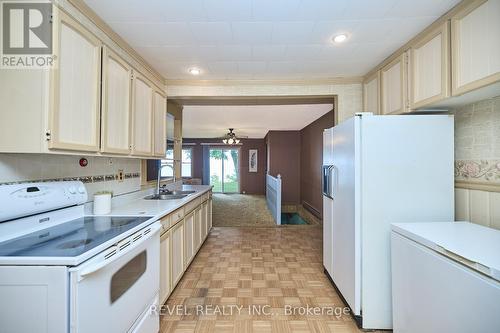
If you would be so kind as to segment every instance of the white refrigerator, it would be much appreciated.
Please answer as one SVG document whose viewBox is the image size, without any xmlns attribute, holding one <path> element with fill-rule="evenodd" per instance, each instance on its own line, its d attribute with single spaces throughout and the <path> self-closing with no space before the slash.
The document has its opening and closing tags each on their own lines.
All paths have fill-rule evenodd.
<svg viewBox="0 0 500 333">
<path fill-rule="evenodd" d="M 323 262 L 326 273 L 349 307 L 358 325 L 365 329 L 392 329 L 390 246 L 390 225 L 394 222 L 402 223 L 423 221 L 442 222 L 454 220 L 454 121 L 452 115 L 408 115 L 380 116 L 369 113 L 361 113 L 324 132 L 323 175 Z"/>
</svg>

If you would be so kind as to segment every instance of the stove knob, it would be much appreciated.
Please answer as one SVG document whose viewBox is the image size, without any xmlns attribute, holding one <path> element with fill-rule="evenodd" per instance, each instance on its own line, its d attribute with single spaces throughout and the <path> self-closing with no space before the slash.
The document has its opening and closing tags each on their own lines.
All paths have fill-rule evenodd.
<svg viewBox="0 0 500 333">
<path fill-rule="evenodd" d="M 86 190 L 84 186 L 79 186 L 78 188 L 78 192 L 81 194 L 85 194 L 86 192 Z"/>
<path fill-rule="evenodd" d="M 71 186 L 68 188 L 68 192 L 71 194 L 75 194 L 77 193 L 77 189 L 73 186 Z"/>
</svg>

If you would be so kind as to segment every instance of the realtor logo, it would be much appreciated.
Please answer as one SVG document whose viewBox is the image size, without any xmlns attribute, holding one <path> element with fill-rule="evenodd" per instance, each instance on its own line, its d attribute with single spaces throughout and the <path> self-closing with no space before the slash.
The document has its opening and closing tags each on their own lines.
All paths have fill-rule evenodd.
<svg viewBox="0 0 500 333">
<path fill-rule="evenodd" d="M 52 55 L 53 48 L 52 23 L 52 10 L 53 6 L 51 2 L 46 2 L 6 1 L 1 3 L 2 7 L 1 17 L 2 19 L 2 55 L 1 68 L 45 68 L 53 65 L 54 58 Z"/>
</svg>

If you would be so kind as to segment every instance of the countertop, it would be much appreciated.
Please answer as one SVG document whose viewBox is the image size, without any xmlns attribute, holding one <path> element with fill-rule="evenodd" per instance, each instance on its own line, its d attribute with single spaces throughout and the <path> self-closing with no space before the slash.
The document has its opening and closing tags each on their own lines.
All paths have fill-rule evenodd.
<svg viewBox="0 0 500 333">
<path fill-rule="evenodd" d="M 210 185 L 182 185 L 182 190 L 192 190 L 196 192 L 181 199 L 163 200 L 147 200 L 143 198 L 149 194 L 145 191 L 142 197 L 138 198 L 113 206 L 111 212 L 106 215 L 121 216 L 146 216 L 151 217 L 150 221 L 156 221 L 185 205 L 189 202 L 207 192 L 211 190 L 212 186 Z"/>
</svg>

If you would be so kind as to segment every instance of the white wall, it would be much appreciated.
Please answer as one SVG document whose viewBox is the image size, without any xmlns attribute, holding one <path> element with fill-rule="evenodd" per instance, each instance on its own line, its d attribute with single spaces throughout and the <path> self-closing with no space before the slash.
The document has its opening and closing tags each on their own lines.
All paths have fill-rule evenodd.
<svg viewBox="0 0 500 333">
<path fill-rule="evenodd" d="M 167 93 L 167 98 L 178 97 L 198 97 L 247 96 L 305 96 L 318 95 L 329 96 L 336 95 L 338 99 L 338 110 L 335 111 L 340 122 L 352 116 L 356 113 L 362 111 L 362 83 L 339 84 L 272 84 L 237 84 L 201 85 L 191 85 L 185 84 L 179 85 L 169 85 L 166 87 Z"/>
<path fill-rule="evenodd" d="M 488 99 L 453 110 L 455 117 L 455 178 L 457 183 L 456 194 L 456 220 L 467 220 L 490 227 L 500 229 L 500 96 L 492 99 Z"/>
<path fill-rule="evenodd" d="M 121 158 L 112 158 L 110 164 L 110 158 L 104 157 L 86 157 L 89 163 L 87 167 L 80 167 L 79 161 L 82 156 L 75 156 L 40 154 L 0 154 L 0 184 L 5 183 L 50 180 L 66 180 L 76 178 L 84 182 L 88 192 L 90 201 L 95 192 L 105 190 L 112 191 L 116 195 L 132 192 L 140 189 L 140 176 L 141 160 L 137 159 Z M 125 180 L 121 182 L 111 178 L 116 176 L 119 170 L 123 170 L 125 174 Z"/>
</svg>

